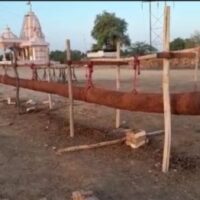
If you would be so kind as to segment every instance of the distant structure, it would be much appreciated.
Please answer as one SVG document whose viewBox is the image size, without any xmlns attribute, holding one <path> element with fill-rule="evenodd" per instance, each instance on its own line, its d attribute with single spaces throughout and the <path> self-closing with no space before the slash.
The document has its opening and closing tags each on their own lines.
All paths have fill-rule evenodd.
<svg viewBox="0 0 200 200">
<path fill-rule="evenodd" d="M 6 62 L 6 52 L 7 50 L 15 48 L 17 53 L 17 57 L 18 63 L 35 63 L 33 64 L 47 63 L 49 59 L 49 45 L 50 44 L 45 41 L 45 37 L 42 31 L 42 29 L 39 20 L 35 14 L 32 10 L 30 3 L 30 9 L 28 13 L 24 16 L 24 18 L 21 31 L 20 36 L 18 37 L 14 34 L 8 26 L 5 29 L 0 36 L 0 46 L 3 50 L 3 61 L 0 62 Z"/>
<path fill-rule="evenodd" d="M 117 51 L 109 52 L 105 52 L 104 50 L 100 50 L 96 52 L 87 52 L 87 57 L 90 58 L 116 58 L 117 53 L 115 52 Z"/>
</svg>

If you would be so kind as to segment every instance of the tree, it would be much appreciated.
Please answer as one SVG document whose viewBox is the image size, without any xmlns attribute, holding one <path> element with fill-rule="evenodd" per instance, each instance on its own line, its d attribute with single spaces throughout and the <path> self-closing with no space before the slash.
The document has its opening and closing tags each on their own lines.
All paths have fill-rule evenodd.
<svg viewBox="0 0 200 200">
<path fill-rule="evenodd" d="M 185 40 L 179 37 L 175 39 L 170 43 L 170 50 L 180 50 L 185 48 L 186 44 Z"/>
<path fill-rule="evenodd" d="M 186 38 L 185 41 L 185 48 L 191 48 L 195 47 L 195 42 L 190 38 Z"/>
<path fill-rule="evenodd" d="M 50 59 L 56 61 L 60 61 L 58 62 L 62 63 L 66 62 L 66 51 L 54 50 L 56 51 L 51 51 L 50 54 Z M 81 58 L 85 57 L 85 54 L 78 50 L 72 50 L 71 52 L 71 56 L 72 60 L 73 60 L 77 61 L 83 59 Z"/>
<path fill-rule="evenodd" d="M 85 57 L 87 55 L 82 52 L 78 50 L 72 50 L 71 55 L 72 53 L 71 57 L 72 55 L 72 60 L 77 61 L 78 61 Z"/>
<path fill-rule="evenodd" d="M 192 48 L 200 45 L 200 32 L 199 31 L 195 31 L 191 36 L 190 38 L 185 39 L 185 48 Z"/>
<path fill-rule="evenodd" d="M 128 35 L 126 34 L 127 30 L 127 22 L 123 19 L 119 18 L 115 16 L 115 13 L 110 13 L 105 11 L 101 14 L 98 14 L 96 17 L 94 24 L 93 30 L 92 30 L 91 34 L 94 39 L 96 39 L 97 43 L 96 45 L 92 45 L 96 48 L 94 49 L 101 49 L 104 47 L 107 49 L 116 49 L 116 43 L 119 39 L 123 45 L 128 45 L 130 44 L 130 40 Z"/>
<path fill-rule="evenodd" d="M 66 60 L 66 55 L 64 51 L 56 50 L 55 51 L 51 51 L 50 54 L 50 60 L 57 61 L 61 63 L 64 63 Z"/>
<path fill-rule="evenodd" d="M 193 42 L 195 46 L 199 46 L 200 44 L 200 31 L 195 31 L 191 36 L 190 38 L 192 42 Z"/>
<path fill-rule="evenodd" d="M 144 42 L 136 42 L 134 43 L 128 48 L 124 51 L 123 55 L 129 56 L 138 55 L 143 55 L 148 54 L 153 52 L 157 52 L 157 49 L 154 47 Z"/>
</svg>

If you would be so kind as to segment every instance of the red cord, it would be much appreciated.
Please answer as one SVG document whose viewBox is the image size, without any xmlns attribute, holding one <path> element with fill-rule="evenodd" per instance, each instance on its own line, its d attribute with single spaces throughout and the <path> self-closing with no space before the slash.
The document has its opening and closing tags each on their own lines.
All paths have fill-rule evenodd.
<svg viewBox="0 0 200 200">
<path fill-rule="evenodd" d="M 93 62 L 89 62 L 87 65 L 86 72 L 86 76 L 87 82 L 86 87 L 88 88 L 93 87 L 92 77 L 93 71 Z"/>
<path fill-rule="evenodd" d="M 138 87 L 137 82 L 138 84 L 137 80 L 137 76 L 140 75 L 141 71 L 140 70 L 140 59 L 139 61 L 138 56 L 134 56 L 133 59 L 134 60 L 130 62 L 130 65 L 132 65 L 134 71 L 133 84 L 133 92 L 136 93 L 137 93 L 137 85 Z"/>
<path fill-rule="evenodd" d="M 32 70 L 32 80 L 37 80 L 38 78 L 37 74 L 37 70 L 34 63 L 33 62 L 30 66 L 30 67 Z"/>
<path fill-rule="evenodd" d="M 70 60 L 68 61 L 67 62 L 68 65 L 72 65 L 72 61 Z"/>
</svg>

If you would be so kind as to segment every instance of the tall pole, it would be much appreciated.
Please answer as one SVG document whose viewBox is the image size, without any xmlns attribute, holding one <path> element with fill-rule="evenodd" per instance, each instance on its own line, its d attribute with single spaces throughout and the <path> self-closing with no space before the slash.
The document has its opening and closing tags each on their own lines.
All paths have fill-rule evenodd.
<svg viewBox="0 0 200 200">
<path fill-rule="evenodd" d="M 48 48 L 47 52 L 48 50 L 48 59 L 47 57 L 48 61 L 48 71 L 47 75 L 48 79 L 48 82 L 51 82 L 50 66 L 50 61 L 49 48 Z M 48 94 L 48 97 L 49 109 L 52 109 L 53 106 L 52 101 L 52 95 L 50 94 Z"/>
<path fill-rule="evenodd" d="M 152 45 L 152 17 L 151 6 L 151 2 L 149 2 L 149 43 L 151 47 Z"/>
<path fill-rule="evenodd" d="M 164 123 L 165 131 L 164 142 L 163 157 L 162 170 L 164 173 L 168 172 L 169 168 L 170 159 L 171 145 L 171 117 L 170 90 L 169 86 L 170 78 L 170 60 L 168 59 L 164 59 L 163 62 L 163 93 L 164 113 Z M 164 43 L 163 47 L 164 51 L 169 51 L 170 35 L 170 8 L 169 6 L 165 6 L 164 13 L 164 20 L 163 35 Z"/>
<path fill-rule="evenodd" d="M 120 65 L 117 65 L 116 76 L 116 90 L 119 91 L 120 89 Z M 116 109 L 116 128 L 119 128 L 120 126 L 120 109 Z M 116 45 L 117 53 L 116 58 L 119 59 L 120 57 L 120 44 L 121 44 L 119 40 L 118 40 Z"/>
<path fill-rule="evenodd" d="M 70 132 L 70 137 L 74 137 L 74 122 L 73 105 L 73 98 L 72 81 L 72 75 L 71 64 L 69 63 L 67 64 L 68 70 L 68 84 L 69 100 L 69 116 Z M 66 41 L 66 51 L 67 61 L 71 61 L 71 54 L 70 41 L 68 38 Z"/>
<path fill-rule="evenodd" d="M 199 62 L 199 47 L 195 52 L 196 56 L 195 60 L 195 64 L 194 75 L 195 89 L 197 89 L 198 78 L 198 74 Z"/>
</svg>

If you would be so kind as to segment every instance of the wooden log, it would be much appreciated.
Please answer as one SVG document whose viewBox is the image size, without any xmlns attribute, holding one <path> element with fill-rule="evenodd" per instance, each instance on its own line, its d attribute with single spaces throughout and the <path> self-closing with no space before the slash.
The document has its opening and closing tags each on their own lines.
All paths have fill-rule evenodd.
<svg viewBox="0 0 200 200">
<path fill-rule="evenodd" d="M 57 154 L 60 154 L 66 152 L 71 152 L 75 151 L 84 150 L 96 148 L 107 146 L 116 144 L 121 143 L 125 141 L 125 137 L 119 139 L 108 141 L 106 141 L 94 144 L 82 145 L 74 146 L 61 149 L 60 148 L 57 152 Z"/>
<path fill-rule="evenodd" d="M 73 96 L 75 100 L 85 101 L 89 103 L 94 103 L 106 106 L 113 108 L 118 108 L 122 110 L 137 111 L 144 112 L 159 113 L 163 113 L 163 95 L 158 93 L 138 93 L 117 91 L 100 88 L 92 87 L 86 90 L 85 87 L 73 86 Z M 200 115 L 200 92 L 184 92 L 180 93 L 174 93 L 170 94 L 171 106 L 171 113 L 179 115 Z M 22 88 L 31 89 L 31 90 L 43 92 L 55 94 L 65 97 L 68 97 L 68 85 L 54 82 L 49 83 L 46 81 L 40 81 L 24 79 L 19 79 L 19 86 Z M 8 85 L 16 86 L 16 79 L 12 77 L 0 75 L 0 83 Z"/>
<path fill-rule="evenodd" d="M 72 81 L 72 77 L 71 64 L 66 65 L 68 66 L 68 86 L 69 102 L 69 116 L 70 132 L 70 137 L 74 137 L 74 121 L 73 104 L 73 94 Z M 67 61 L 71 61 L 71 53 L 70 44 L 70 40 L 66 40 L 66 47 L 67 57 Z"/>
<path fill-rule="evenodd" d="M 170 79 L 170 63 L 169 59 L 164 59 L 163 62 L 163 91 L 164 111 L 164 121 L 165 131 L 164 144 L 163 157 L 162 170 L 164 173 L 168 172 L 169 168 L 170 157 L 171 145 L 171 110 L 169 85 Z M 164 50 L 169 51 L 170 35 L 170 8 L 169 6 L 165 6 L 164 15 L 164 28 L 163 32 L 164 40 Z"/>
</svg>

